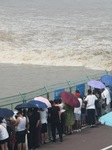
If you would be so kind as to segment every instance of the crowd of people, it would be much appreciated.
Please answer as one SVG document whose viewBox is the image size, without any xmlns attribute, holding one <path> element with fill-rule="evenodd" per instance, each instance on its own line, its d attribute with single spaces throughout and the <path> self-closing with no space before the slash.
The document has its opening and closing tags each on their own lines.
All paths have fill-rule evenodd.
<svg viewBox="0 0 112 150">
<path fill-rule="evenodd" d="M 98 121 L 99 117 L 103 116 L 102 115 L 111 111 L 111 92 L 110 90 L 107 86 L 106 88 L 101 90 L 97 89 L 91 90 L 90 88 L 87 93 L 84 97 L 81 96 L 80 91 L 76 90 L 75 95 L 78 99 L 80 104 L 80 106 L 76 108 L 72 107 L 67 104 L 66 105 L 62 99 L 58 99 L 50 101 L 51 103 L 51 107 L 49 108 L 40 108 L 42 109 L 34 108 L 24 109 L 19 109 L 16 115 L 12 117 L 8 118 L 0 118 L 0 150 L 35 150 L 37 149 L 44 144 L 47 144 L 48 141 L 56 142 L 57 138 L 57 135 L 59 135 L 59 141 L 63 143 L 63 136 L 64 134 L 69 135 L 74 133 L 75 132 L 81 132 L 83 126 L 95 127 L 99 122 Z"/>
</svg>

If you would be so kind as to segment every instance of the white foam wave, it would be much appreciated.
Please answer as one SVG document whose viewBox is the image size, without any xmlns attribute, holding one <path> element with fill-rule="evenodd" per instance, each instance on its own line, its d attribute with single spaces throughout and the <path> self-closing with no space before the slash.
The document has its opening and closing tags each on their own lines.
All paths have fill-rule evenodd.
<svg viewBox="0 0 112 150">
<path fill-rule="evenodd" d="M 51 51 L 53 50 L 45 51 L 32 51 L 34 52 L 29 51 L 23 52 L 24 51 L 18 52 L 14 50 L 12 52 L 8 47 L 9 51 L 5 51 L 1 52 L 0 58 L 0 62 L 3 63 L 23 64 L 31 64 L 40 65 L 57 66 L 83 66 L 94 69 L 111 70 L 112 70 L 112 58 L 111 51 L 101 51 L 103 50 L 96 51 L 92 51 L 90 54 L 90 51 L 85 51 L 84 53 L 80 53 L 76 52 L 76 53 L 72 51 L 71 52 L 65 51 Z"/>
</svg>

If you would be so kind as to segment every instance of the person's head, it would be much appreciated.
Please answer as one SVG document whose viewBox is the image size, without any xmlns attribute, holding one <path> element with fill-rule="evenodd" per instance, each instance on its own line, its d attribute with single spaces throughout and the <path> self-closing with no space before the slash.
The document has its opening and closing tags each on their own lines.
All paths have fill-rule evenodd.
<svg viewBox="0 0 112 150">
<path fill-rule="evenodd" d="M 33 114 L 33 109 L 31 108 L 29 108 L 27 113 L 28 115 L 29 116 Z"/>
<path fill-rule="evenodd" d="M 89 95 L 93 94 L 92 93 L 91 89 L 89 89 L 88 92 Z"/>
<path fill-rule="evenodd" d="M 53 100 L 50 101 L 52 107 L 54 104 L 55 104 Z"/>
<path fill-rule="evenodd" d="M 55 104 L 59 104 L 59 99 L 55 99 L 54 102 Z"/>
<path fill-rule="evenodd" d="M 38 112 L 38 108 L 34 108 L 33 110 L 33 114 L 34 112 L 35 114 Z"/>
<path fill-rule="evenodd" d="M 63 103 L 62 102 L 62 99 L 60 97 L 59 99 L 59 104 Z"/>
<path fill-rule="evenodd" d="M 79 98 L 80 96 L 80 91 L 78 90 L 75 91 L 75 96 Z"/>
<path fill-rule="evenodd" d="M 23 111 L 21 110 L 19 110 L 17 114 L 17 116 L 23 115 Z"/>
</svg>

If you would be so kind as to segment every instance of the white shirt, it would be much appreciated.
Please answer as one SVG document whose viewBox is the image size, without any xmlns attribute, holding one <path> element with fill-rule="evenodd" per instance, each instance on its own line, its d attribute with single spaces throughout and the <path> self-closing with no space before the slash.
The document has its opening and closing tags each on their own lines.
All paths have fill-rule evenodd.
<svg viewBox="0 0 112 150">
<path fill-rule="evenodd" d="M 80 98 L 78 98 L 80 105 L 78 108 L 74 108 L 74 113 L 79 114 L 81 114 L 82 103 L 82 99 Z"/>
<path fill-rule="evenodd" d="M 84 101 L 88 102 L 87 103 L 86 109 L 95 109 L 95 102 L 97 99 L 97 97 L 96 96 L 92 94 L 93 95 L 87 95 L 87 96 Z"/>
<path fill-rule="evenodd" d="M 7 139 L 9 136 L 9 135 L 6 128 L 6 124 L 2 123 L 0 125 L 0 141 L 3 140 Z"/>
<path fill-rule="evenodd" d="M 110 93 L 108 89 L 106 87 L 105 89 L 102 93 L 101 95 L 104 100 L 106 97 L 106 104 L 108 105 L 111 101 Z"/>
<path fill-rule="evenodd" d="M 61 113 L 65 112 L 64 105 L 64 103 L 60 103 L 62 104 L 59 104 L 60 110 Z"/>
<path fill-rule="evenodd" d="M 47 109 L 42 110 L 44 111 L 39 111 L 40 113 L 40 118 L 41 124 L 47 123 Z"/>
</svg>

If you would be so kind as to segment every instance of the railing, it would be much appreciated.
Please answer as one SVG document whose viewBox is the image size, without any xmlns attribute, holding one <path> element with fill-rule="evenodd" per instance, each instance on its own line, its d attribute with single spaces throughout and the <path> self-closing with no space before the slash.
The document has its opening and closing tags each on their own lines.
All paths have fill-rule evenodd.
<svg viewBox="0 0 112 150">
<path fill-rule="evenodd" d="M 17 95 L 16 95 L 9 97 L 1 98 L 0 101 L 0 107 L 6 107 L 11 109 L 14 110 L 15 106 L 20 103 L 25 102 L 29 100 L 31 100 L 35 97 L 42 96 L 50 100 L 53 100 L 54 98 L 54 91 L 61 89 L 64 89 L 65 91 L 69 91 L 73 93 L 75 92 L 76 88 L 76 86 L 83 83 L 84 85 L 85 83 L 85 91 L 83 92 L 86 92 L 88 88 L 87 82 L 90 80 L 96 79 L 94 80 L 99 80 L 101 76 L 107 74 L 111 74 L 111 71 L 110 73 L 106 71 L 104 71 L 104 73 L 97 74 L 91 75 L 78 79 L 70 81 L 66 81 L 66 82 L 53 85 L 43 87 L 43 88 L 33 91 L 26 93 L 20 93 Z"/>
</svg>

